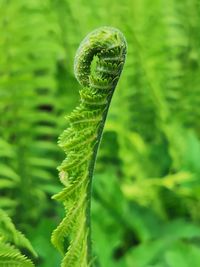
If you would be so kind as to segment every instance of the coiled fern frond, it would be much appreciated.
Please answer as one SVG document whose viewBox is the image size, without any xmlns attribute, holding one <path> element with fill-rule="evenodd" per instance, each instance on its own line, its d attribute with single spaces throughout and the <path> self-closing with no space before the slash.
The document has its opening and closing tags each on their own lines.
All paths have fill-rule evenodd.
<svg viewBox="0 0 200 267">
<path fill-rule="evenodd" d="M 59 142 L 60 147 L 62 147 L 66 154 L 66 158 L 59 168 L 61 182 L 65 185 L 64 189 L 52 198 L 63 202 L 66 210 L 66 216 L 57 228 L 52 235 L 52 243 L 63 253 L 64 257 L 62 263 L 62 267 L 91 266 L 90 216 L 91 185 L 96 157 L 109 107 L 113 93 L 118 81 L 125 61 L 126 53 L 126 42 L 124 37 L 120 31 L 111 27 L 102 27 L 90 33 L 81 43 L 76 55 L 74 67 L 75 75 L 77 79 L 83 88 L 80 92 L 81 103 L 67 118 L 69 122 L 69 126 L 60 137 Z M 70 245 L 66 246 L 69 237 Z"/>
</svg>

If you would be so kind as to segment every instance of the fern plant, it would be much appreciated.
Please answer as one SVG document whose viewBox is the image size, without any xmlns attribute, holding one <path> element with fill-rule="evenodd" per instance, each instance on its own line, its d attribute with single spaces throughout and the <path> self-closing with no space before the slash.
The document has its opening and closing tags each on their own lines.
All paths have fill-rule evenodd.
<svg viewBox="0 0 200 267">
<path fill-rule="evenodd" d="M 81 43 L 75 58 L 74 70 L 76 78 L 83 88 L 80 92 L 81 100 L 80 104 L 67 118 L 69 122 L 69 126 L 60 137 L 59 144 L 64 150 L 67 156 L 59 168 L 60 181 L 65 185 L 64 189 L 52 198 L 63 202 L 67 214 L 60 224 L 52 234 L 52 242 L 64 256 L 61 266 L 73 267 L 78 266 L 91 266 L 92 262 L 91 244 L 90 215 L 91 189 L 92 179 L 97 153 L 108 111 L 112 96 L 120 76 L 125 61 L 126 53 L 126 42 L 124 37 L 120 31 L 111 27 L 102 27 L 90 33 Z M 66 246 L 68 237 L 70 240 L 70 246 Z"/>
<path fill-rule="evenodd" d="M 64 53 L 59 40 L 59 31 L 56 19 L 47 1 L 44 1 L 41 5 L 41 1 L 16 1 L 12 4 L 4 0 L 0 0 L 0 22 L 1 40 L 0 49 L 2 52 L 0 62 L 0 67 L 2 71 L 0 75 L 0 113 L 5 115 L 0 117 L 0 147 L 6 151 L 12 151 L 8 154 L 0 152 L 1 169 L 0 172 L 0 193 L 1 197 L 0 202 L 0 208 L 4 209 L 25 232 L 27 231 L 26 224 L 38 223 L 38 218 L 48 210 L 48 206 L 47 201 L 48 197 L 56 192 L 54 188 L 55 184 L 53 178 L 58 161 L 55 159 L 59 156 L 57 151 L 56 140 L 60 131 L 57 122 L 57 113 L 62 112 L 58 106 L 59 101 L 57 79 L 56 77 L 58 57 L 62 58 Z M 27 187 L 32 187 L 31 193 L 27 191 Z M 43 22 L 47 20 L 51 21 L 47 25 Z M 13 36 L 12 43 L 9 36 Z M 63 123 L 59 120 L 59 124 Z M 50 208 L 52 213 L 53 208 Z M 30 34 L 30 27 L 32 31 Z"/>
<path fill-rule="evenodd" d="M 17 230 L 11 220 L 8 216 L 4 211 L 0 209 L 0 266 L 3 267 L 34 267 L 34 265 L 31 260 L 21 253 L 21 251 L 17 248 L 21 248 L 25 249 L 30 252 L 33 256 L 37 255 L 29 241 L 22 233 Z"/>
</svg>

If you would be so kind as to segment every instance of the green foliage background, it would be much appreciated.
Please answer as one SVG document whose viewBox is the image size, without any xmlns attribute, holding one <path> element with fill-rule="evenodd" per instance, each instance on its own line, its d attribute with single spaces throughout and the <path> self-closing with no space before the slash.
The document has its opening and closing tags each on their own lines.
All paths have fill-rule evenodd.
<svg viewBox="0 0 200 267">
<path fill-rule="evenodd" d="M 63 212 L 62 208 L 50 198 L 61 189 L 56 169 L 64 157 L 63 152 L 57 147 L 57 138 L 66 127 L 65 117 L 77 104 L 79 86 L 73 74 L 73 61 L 76 50 L 80 42 L 87 33 L 98 27 L 106 25 L 117 27 L 124 33 L 128 44 L 127 61 L 111 106 L 100 150 L 93 184 L 92 219 L 93 249 L 97 259 L 97 266 L 105 267 L 200 267 L 200 123 L 200 2 L 196 0 L 127 0 L 123 1 L 61 0 L 0 0 L 0 185 L 0 207 L 10 215 L 18 229 L 24 232 L 39 255 L 39 259 L 33 259 L 37 266 L 46 267 L 59 267 L 60 257 L 50 243 L 51 232 L 59 222 Z"/>
</svg>

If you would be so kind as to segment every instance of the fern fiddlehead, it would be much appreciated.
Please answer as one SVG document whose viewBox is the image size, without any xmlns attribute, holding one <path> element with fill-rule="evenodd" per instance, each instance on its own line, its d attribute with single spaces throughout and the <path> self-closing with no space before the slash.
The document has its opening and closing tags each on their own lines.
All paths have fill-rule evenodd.
<svg viewBox="0 0 200 267">
<path fill-rule="evenodd" d="M 90 33 L 82 42 L 75 57 L 74 70 L 76 78 L 83 88 L 80 92 L 81 101 L 79 106 L 68 116 L 69 126 L 59 138 L 59 144 L 66 154 L 66 158 L 59 168 L 59 174 L 61 182 L 65 185 L 64 189 L 52 197 L 57 200 L 63 202 L 66 212 L 66 216 L 60 224 L 54 231 L 52 235 L 52 242 L 64 256 L 61 266 L 68 267 L 83 266 L 81 267 L 91 266 L 90 229 L 90 210 L 91 184 L 96 157 L 109 107 L 112 96 L 120 76 L 125 61 L 126 53 L 126 42 L 124 37 L 120 31 L 111 27 L 102 27 Z M 68 238 L 70 241 L 70 245 L 66 246 Z"/>
</svg>

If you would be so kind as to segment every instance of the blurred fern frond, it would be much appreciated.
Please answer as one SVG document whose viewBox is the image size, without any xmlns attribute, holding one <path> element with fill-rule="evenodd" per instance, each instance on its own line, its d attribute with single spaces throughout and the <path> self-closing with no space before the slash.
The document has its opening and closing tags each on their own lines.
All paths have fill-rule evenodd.
<svg viewBox="0 0 200 267">
<path fill-rule="evenodd" d="M 29 241 L 22 233 L 17 230 L 11 220 L 8 216 L 4 211 L 0 209 L 0 266 L 4 267 L 9 266 L 16 266 L 23 267 L 28 266 L 33 267 L 34 265 L 31 260 L 30 260 L 25 256 L 23 255 L 19 249 L 25 249 L 31 253 L 35 258 L 37 255 Z"/>
</svg>

